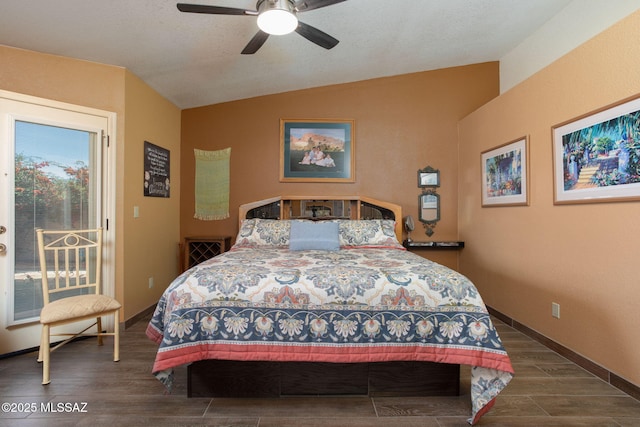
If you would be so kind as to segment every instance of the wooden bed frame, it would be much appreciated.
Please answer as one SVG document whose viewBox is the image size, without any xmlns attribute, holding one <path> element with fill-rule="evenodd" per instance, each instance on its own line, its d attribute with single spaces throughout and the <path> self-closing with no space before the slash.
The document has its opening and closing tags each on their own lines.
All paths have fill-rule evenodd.
<svg viewBox="0 0 640 427">
<path fill-rule="evenodd" d="M 264 362 L 217 360 L 205 360 L 192 363 L 188 368 L 188 397 L 279 397 L 297 395 L 350 395 L 387 396 L 458 396 L 460 388 L 460 366 L 455 364 L 441 364 L 433 362 L 395 362 L 349 363 L 293 362 Z"/>
<path fill-rule="evenodd" d="M 202 360 L 188 366 L 188 397 L 276 397 L 292 395 L 358 395 L 381 396 L 459 396 L 460 384 L 460 366 L 456 364 L 444 364 L 432 362 L 386 362 L 352 363 L 288 362 L 262 362 L 219 360 Z M 242 205 L 238 208 L 240 221 L 250 218 L 277 219 L 292 219 L 296 218 L 315 219 L 341 218 L 352 219 L 396 219 L 395 231 L 398 241 L 402 242 L 402 208 L 398 205 L 362 196 L 280 196 Z"/>
<path fill-rule="evenodd" d="M 275 219 L 328 219 L 332 218 L 353 219 L 396 219 L 395 233 L 399 242 L 403 241 L 402 210 L 400 205 L 360 196 L 279 196 L 259 201 L 245 204 L 239 206 L 239 227 L 242 220 L 252 218 Z M 330 215 L 316 215 L 317 211 L 305 209 L 302 206 L 331 209 L 337 204 L 342 208 L 339 213 L 332 210 Z"/>
</svg>

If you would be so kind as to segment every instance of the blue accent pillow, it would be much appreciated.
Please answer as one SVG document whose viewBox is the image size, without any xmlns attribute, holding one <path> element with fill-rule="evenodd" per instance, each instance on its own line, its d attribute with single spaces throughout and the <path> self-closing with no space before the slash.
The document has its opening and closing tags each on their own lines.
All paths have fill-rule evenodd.
<svg viewBox="0 0 640 427">
<path fill-rule="evenodd" d="M 292 221 L 291 224 L 289 249 L 293 251 L 308 250 L 314 250 L 337 251 L 340 249 L 339 235 L 339 227 L 338 223 L 332 222 Z"/>
</svg>

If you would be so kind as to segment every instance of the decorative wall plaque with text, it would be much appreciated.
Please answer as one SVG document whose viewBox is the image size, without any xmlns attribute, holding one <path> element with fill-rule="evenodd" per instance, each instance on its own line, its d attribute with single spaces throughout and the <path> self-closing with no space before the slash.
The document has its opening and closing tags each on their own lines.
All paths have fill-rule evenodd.
<svg viewBox="0 0 640 427">
<path fill-rule="evenodd" d="M 144 196 L 170 198 L 170 151 L 146 141 L 144 143 Z"/>
</svg>

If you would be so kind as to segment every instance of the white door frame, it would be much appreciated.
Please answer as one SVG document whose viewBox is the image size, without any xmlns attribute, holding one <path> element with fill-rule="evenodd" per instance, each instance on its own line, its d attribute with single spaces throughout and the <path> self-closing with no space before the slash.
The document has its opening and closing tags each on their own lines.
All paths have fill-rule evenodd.
<svg viewBox="0 0 640 427">
<path fill-rule="evenodd" d="M 107 127 L 103 130 L 105 139 L 102 143 L 106 145 L 103 151 L 102 165 L 103 179 L 103 196 L 101 208 L 102 225 L 104 229 L 103 270 L 103 285 L 104 293 L 111 296 L 115 296 L 116 220 L 116 121 L 116 113 L 22 94 L 0 90 L 0 103 L 14 102 L 97 116 L 106 119 Z M 0 339 L 7 344 L 0 343 L 0 354 L 37 346 L 39 342 L 40 328 L 39 322 L 33 322 L 22 324 L 14 324 L 8 313 L 4 313 L 10 284 L 6 284 L 0 287 L 3 293 L 0 304 Z M 8 171 L 3 170 L 6 165 L 13 165 L 13 159 L 7 159 L 0 163 L 0 180 L 4 180 L 2 186 L 7 187 Z M 6 219 L 13 218 L 13 206 L 9 207 L 7 203 L 0 203 L 0 215 Z M 31 331 L 26 333 L 29 337 L 24 344 L 10 341 L 24 341 L 18 331 L 26 329 Z M 111 331 L 115 326 L 110 317 L 104 319 L 103 325 Z M 11 246 L 7 240 L 7 235 L 12 236 L 12 232 L 0 236 L 0 241 L 12 250 Z M 6 143 L 10 137 L 4 130 L 0 136 L 0 143 Z M 0 129 L 7 129 L 9 124 L 5 122 L 0 123 Z"/>
</svg>

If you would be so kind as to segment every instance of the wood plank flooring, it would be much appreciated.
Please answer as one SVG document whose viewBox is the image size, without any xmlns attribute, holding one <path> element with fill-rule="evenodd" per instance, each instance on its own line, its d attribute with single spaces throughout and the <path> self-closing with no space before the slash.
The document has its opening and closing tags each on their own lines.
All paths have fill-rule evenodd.
<svg viewBox="0 0 640 427">
<path fill-rule="evenodd" d="M 311 427 L 443 427 L 466 426 L 470 414 L 469 383 L 470 369 L 463 366 L 461 374 L 461 396 L 433 398 L 365 397 L 294 397 L 267 399 L 186 398 L 186 367 L 176 370 L 176 385 L 171 395 L 165 394 L 163 386 L 150 374 L 156 347 L 144 334 L 147 320 L 140 320 L 121 334 L 121 362 L 113 363 L 110 342 L 101 347 L 96 346 L 94 340 L 74 342 L 53 353 L 51 369 L 52 382 L 47 386 L 41 386 L 41 367 L 36 361 L 36 352 L 0 360 L 0 403 L 9 403 L 16 412 L 0 412 L 0 426 L 88 426 L 140 426 Z M 480 426 L 610 426 L 623 427 L 640 426 L 640 402 L 603 381 L 518 331 L 495 319 L 496 325 L 514 366 L 517 375 L 499 397 L 495 406 L 480 422 Z"/>
</svg>

